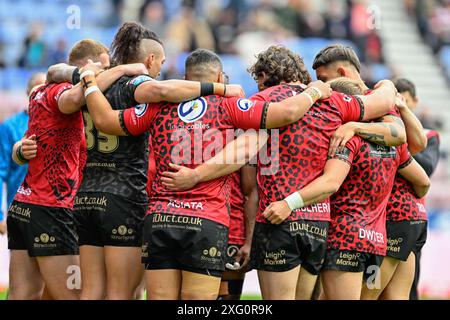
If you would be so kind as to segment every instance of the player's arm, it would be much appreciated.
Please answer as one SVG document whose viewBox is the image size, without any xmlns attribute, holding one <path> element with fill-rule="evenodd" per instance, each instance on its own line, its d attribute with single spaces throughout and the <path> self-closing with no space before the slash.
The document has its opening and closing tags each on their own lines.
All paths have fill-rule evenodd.
<svg viewBox="0 0 450 320">
<path fill-rule="evenodd" d="M 247 165 L 241 168 L 241 183 L 243 194 L 245 198 L 244 207 L 245 238 L 245 242 L 236 255 L 236 261 L 240 263 L 241 268 L 246 266 L 249 261 L 253 235 L 259 205 L 258 202 L 257 179 L 257 170 L 256 166 L 251 166 Z"/>
<path fill-rule="evenodd" d="M 127 75 L 135 75 L 149 72 L 142 63 L 123 65 L 118 66 L 105 71 L 101 70 L 98 66 L 98 63 L 93 63 L 90 59 L 90 61 L 85 67 L 81 69 L 81 78 L 84 74 L 84 72 L 96 76 L 96 84 L 102 93 L 103 92 L 122 76 Z M 58 106 L 61 112 L 67 114 L 71 114 L 80 110 L 86 103 L 85 97 L 84 97 L 82 84 L 79 83 L 69 90 L 62 93 L 58 100 Z"/>
<path fill-rule="evenodd" d="M 344 124 L 335 131 L 330 141 L 329 156 L 333 156 L 339 148 L 343 148 L 346 144 L 354 135 L 358 135 L 362 138 L 371 142 L 384 146 L 398 146 L 406 143 L 406 133 L 404 124 L 400 118 L 392 115 L 386 115 L 379 119 L 377 123 L 349 122 Z"/>
<path fill-rule="evenodd" d="M 161 180 L 163 184 L 167 189 L 177 191 L 186 190 L 190 189 L 200 182 L 204 182 L 228 175 L 242 168 L 251 159 L 255 159 L 260 149 L 266 144 L 268 137 L 267 133 L 263 131 L 247 130 L 225 146 L 222 150 L 209 160 L 193 169 L 171 163 L 169 166 L 175 171 L 169 172 L 163 172 Z"/>
<path fill-rule="evenodd" d="M 411 154 L 414 155 L 422 151 L 426 148 L 427 144 L 427 137 L 425 133 L 424 129 L 421 123 L 411 110 L 407 107 L 405 99 L 402 95 L 398 94 L 397 97 L 397 102 L 396 104 L 399 110 L 406 129 L 406 132 L 408 147 Z"/>
<path fill-rule="evenodd" d="M 331 89 L 329 84 L 319 81 L 314 81 L 309 84 L 307 89 L 299 95 L 293 96 L 277 103 L 270 103 L 267 109 L 267 114 L 265 120 L 265 128 L 269 129 L 274 128 L 279 128 L 296 122 L 306 114 L 315 102 L 319 100 L 328 98 L 331 94 Z"/>
<path fill-rule="evenodd" d="M 31 160 L 35 158 L 37 154 L 37 148 L 36 135 L 34 134 L 29 137 L 24 136 L 23 138 L 15 143 L 13 147 L 11 157 L 14 162 L 19 165 L 23 165 L 27 163 Z"/>
<path fill-rule="evenodd" d="M 439 147 L 439 140 L 438 136 L 433 136 L 428 139 L 427 146 L 423 151 L 419 153 L 414 155 L 414 158 L 420 165 L 425 171 L 430 178 L 436 167 L 438 163 L 440 154 Z"/>
<path fill-rule="evenodd" d="M 167 80 L 163 81 L 145 81 L 138 86 L 134 92 L 134 99 L 139 103 L 154 103 L 164 101 L 176 103 L 194 99 L 200 96 L 217 95 L 228 97 L 244 97 L 244 92 L 241 86 L 237 85 L 228 85 L 220 83 L 206 83 L 194 81 L 180 80 Z"/>
<path fill-rule="evenodd" d="M 284 200 L 271 203 L 263 212 L 263 216 L 273 224 L 280 224 L 290 215 L 293 210 L 302 208 L 325 200 L 338 190 L 344 181 L 350 170 L 350 163 L 339 159 L 329 159 L 326 163 L 323 174 L 303 188 L 286 197 Z"/>
<path fill-rule="evenodd" d="M 423 168 L 411 157 L 408 162 L 402 165 L 398 169 L 398 173 L 412 184 L 414 190 L 418 198 L 424 197 L 427 193 L 430 187 L 431 182 L 427 174 Z"/>
<path fill-rule="evenodd" d="M 370 95 L 356 96 L 362 103 L 364 107 L 364 112 L 362 115 L 361 120 L 364 121 L 378 119 L 385 115 L 389 113 L 389 112 L 394 104 L 395 106 L 397 90 L 391 80 L 382 80 L 376 84 L 375 88 Z"/>
<path fill-rule="evenodd" d="M 77 75 L 79 76 L 78 68 L 74 66 L 71 66 L 65 63 L 61 63 L 50 66 L 47 71 L 46 79 L 48 83 L 60 83 L 67 82 L 72 83 L 76 83 L 79 81 L 73 81 L 75 80 Z"/>
</svg>

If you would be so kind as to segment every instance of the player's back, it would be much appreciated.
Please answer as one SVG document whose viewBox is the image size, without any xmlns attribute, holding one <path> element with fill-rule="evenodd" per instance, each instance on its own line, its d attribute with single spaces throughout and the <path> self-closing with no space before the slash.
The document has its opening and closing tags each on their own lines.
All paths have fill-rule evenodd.
<svg viewBox="0 0 450 320">
<path fill-rule="evenodd" d="M 37 153 L 35 158 L 29 162 L 28 171 L 15 199 L 19 201 L 47 206 L 66 207 L 72 207 L 73 201 L 80 179 L 79 172 L 81 144 L 84 140 L 82 117 L 80 111 L 69 115 L 61 113 L 58 106 L 58 100 L 61 94 L 73 86 L 67 83 L 60 84 L 47 84 L 36 89 L 30 96 L 29 117 L 27 136 L 36 135 L 37 145 Z"/>
<path fill-rule="evenodd" d="M 272 202 L 280 200 L 306 185 L 321 175 L 326 162 L 330 140 L 335 130 L 345 122 L 362 118 L 363 112 L 355 97 L 334 92 L 330 98 L 314 104 L 306 114 L 295 123 L 279 129 L 279 138 L 277 139 L 279 152 L 271 152 L 272 144 L 272 138 L 268 142 L 268 154 L 273 156 L 269 165 L 263 164 L 260 157 L 258 164 L 258 180 L 260 203 L 257 221 L 264 222 L 262 212 Z M 273 102 L 278 102 L 302 92 L 307 86 L 287 84 L 282 84 L 269 88 L 255 95 L 251 99 Z M 329 220 L 329 199 L 324 202 L 294 211 L 287 220 L 305 219 L 310 220 Z"/>
<path fill-rule="evenodd" d="M 336 157 L 351 164 L 350 172 L 338 191 L 331 198 L 331 219 L 335 222 L 329 229 L 329 239 L 333 239 L 330 244 L 331 247 L 338 246 L 352 238 L 355 243 L 351 243 L 359 248 L 350 248 L 359 251 L 364 251 L 375 254 L 386 255 L 386 206 L 388 202 L 398 167 L 407 164 L 411 157 L 405 145 L 397 147 L 388 147 L 375 144 L 356 136 L 348 142 L 344 151 L 339 152 Z"/>
<path fill-rule="evenodd" d="M 167 190 L 161 183 L 161 172 L 170 171 L 169 163 L 175 163 L 194 168 L 210 158 L 220 151 L 227 142 L 227 134 L 230 142 L 234 137 L 234 128 L 227 110 L 222 107 L 223 98 L 218 96 L 207 96 L 179 104 L 162 104 L 156 107 L 155 112 L 150 130 L 155 158 L 157 174 L 152 185 L 149 208 L 149 212 L 180 214 L 190 216 L 200 216 L 228 226 L 229 222 L 229 187 L 226 182 L 228 177 L 219 178 L 208 182 L 200 183 L 190 190 L 179 192 Z"/>
<path fill-rule="evenodd" d="M 86 141 L 88 153 L 86 167 L 84 171 L 84 177 L 80 192 L 100 192 L 109 193 L 126 198 L 139 203 L 146 203 L 148 199 L 146 191 L 148 163 L 148 133 L 137 136 L 116 136 L 103 133 L 97 130 L 94 125 L 93 121 L 88 112 L 84 109 L 83 114 L 85 123 Z M 124 76 L 114 83 L 104 94 L 110 103 L 113 109 L 118 110 L 135 107 L 137 103 L 134 99 L 134 88 L 138 83 L 129 83 L 145 77 L 130 77 Z M 147 105 L 144 104 L 141 107 L 144 112 Z M 128 85 L 132 87 L 128 90 L 124 90 Z"/>
</svg>

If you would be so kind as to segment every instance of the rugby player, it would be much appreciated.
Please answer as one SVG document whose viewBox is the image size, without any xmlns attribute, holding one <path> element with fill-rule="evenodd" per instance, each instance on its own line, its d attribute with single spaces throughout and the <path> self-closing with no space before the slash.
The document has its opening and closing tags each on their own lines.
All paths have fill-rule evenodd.
<svg viewBox="0 0 450 320">
<path fill-rule="evenodd" d="M 360 299 L 365 270 L 369 269 L 370 274 L 378 270 L 369 268 L 371 266 L 379 266 L 386 253 L 387 242 L 386 235 L 386 206 L 391 193 L 396 171 L 409 181 L 417 194 L 422 197 L 428 190 L 430 182 L 424 170 L 411 157 L 405 144 L 395 148 L 382 146 L 363 140 L 359 136 L 351 138 L 344 149 L 339 151 L 326 163 L 323 175 L 300 190 L 281 201 L 275 202 L 268 206 L 263 215 L 273 223 L 280 224 L 294 210 L 319 202 L 331 196 L 331 221 L 327 239 L 328 248 L 321 274 L 324 295 L 327 299 L 340 300 Z M 350 94 L 362 94 L 363 92 L 357 81 L 338 80 L 330 82 L 332 89 Z"/>
<path fill-rule="evenodd" d="M 0 135 L 2 138 L 0 141 L 0 186 L 6 185 L 6 203 L 8 207 L 12 202 L 16 192 L 26 174 L 27 166 L 19 166 L 12 161 L 11 156 L 11 150 L 16 141 L 22 138 L 27 128 L 28 118 L 28 110 L 26 109 L 5 120 L 4 122 L 0 124 Z M 29 78 L 27 86 L 27 97 L 30 93 L 32 88 L 45 82 L 45 74 L 41 73 L 35 73 Z M 0 235 L 6 233 L 6 219 L 4 221 L 3 208 L 0 204 Z M 32 140 L 29 146 L 27 142 L 24 146 L 23 151 L 26 155 L 34 153 L 36 148 Z M 0 199 L 3 199 L 3 187 L 0 187 Z"/>
<path fill-rule="evenodd" d="M 116 111 L 111 110 L 109 103 L 100 92 L 88 88 L 87 105 L 97 128 L 107 133 L 121 135 L 129 134 L 138 135 L 150 130 L 156 160 L 157 174 L 153 184 L 148 213 L 144 227 L 143 258 L 146 267 L 147 291 L 148 299 L 216 299 L 219 291 L 220 278 L 224 269 L 223 258 L 225 254 L 228 234 L 229 216 L 226 204 L 227 193 L 226 179 L 222 178 L 201 185 L 189 192 L 171 192 L 163 187 L 160 180 L 161 172 L 169 170 L 169 163 L 184 160 L 194 166 L 202 160 L 202 154 L 198 155 L 198 150 L 222 148 L 226 129 L 232 129 L 236 127 L 249 128 L 271 128 L 291 123 L 299 119 L 310 108 L 312 103 L 321 97 L 329 97 L 329 86 L 317 81 L 303 93 L 279 103 L 253 102 L 249 100 L 236 98 L 226 99 L 213 95 L 178 104 L 163 103 L 158 105 L 147 104 L 144 109 L 139 108 Z M 210 51 L 200 49 L 192 53 L 186 61 L 186 79 L 223 82 L 222 65 L 219 57 Z M 86 80 L 96 82 L 92 76 Z M 211 143 L 211 139 L 217 142 Z"/>
<path fill-rule="evenodd" d="M 38 144 L 35 158 L 30 161 L 27 174 L 10 207 L 7 221 L 8 231 L 8 246 L 11 251 L 9 299 L 40 299 L 44 285 L 54 299 L 78 299 L 78 292 L 67 285 L 67 271 L 69 266 L 78 266 L 78 248 L 72 211 L 74 198 L 81 181 L 81 168 L 83 164 L 84 137 L 82 116 L 79 111 L 84 102 L 81 86 L 73 87 L 68 83 L 46 84 L 33 88 L 30 95 L 29 122 L 26 135 L 31 138 L 34 134 Z M 72 49 L 69 58 L 69 63 L 82 67 L 90 59 L 97 61 L 100 52 L 108 52 L 104 46 L 94 41 L 78 42 Z M 102 90 L 124 74 L 124 68 L 120 67 L 111 70 L 99 76 L 99 85 Z M 20 164 L 26 163 L 22 149 L 22 140 L 13 147 L 13 159 Z"/>
<path fill-rule="evenodd" d="M 363 297 L 369 299 L 405 300 L 409 299 L 416 271 L 419 254 L 426 241 L 427 233 L 427 217 L 424 199 L 416 194 L 412 185 L 401 176 L 397 175 L 389 202 L 387 206 L 387 230 L 388 244 L 386 257 L 381 266 L 381 284 L 379 288 L 371 290 L 363 289 Z M 421 130 L 426 140 L 428 136 L 436 138 L 431 139 L 431 145 L 418 158 L 428 170 L 427 174 L 430 175 L 437 163 L 439 153 L 438 140 L 435 133 L 429 131 Z M 417 106 L 418 100 L 415 93 L 415 85 L 407 79 L 396 79 L 394 82 L 399 92 L 405 98 L 401 110 L 406 108 L 410 114 Z M 422 127 L 419 121 L 414 117 L 418 126 Z M 427 141 L 423 144 L 427 145 Z"/>
<path fill-rule="evenodd" d="M 258 162 L 258 179 L 259 207 L 252 245 L 250 266 L 257 269 L 263 297 L 265 299 L 310 299 L 317 275 L 321 268 L 326 248 L 326 236 L 329 218 L 329 202 L 325 201 L 318 205 L 298 210 L 290 216 L 288 221 L 279 226 L 271 224 L 262 214 L 270 203 L 282 199 L 320 176 L 327 159 L 328 147 L 333 132 L 344 122 L 377 118 L 387 113 L 394 102 L 395 88 L 389 80 L 378 83 L 379 88 L 370 96 L 351 96 L 334 92 L 330 98 L 315 104 L 307 114 L 297 122 L 280 130 L 279 159 L 272 159 L 272 163 L 280 162 L 278 170 L 269 175 L 261 173 L 265 166 Z M 259 54 L 257 62 L 250 70 L 262 91 L 251 98 L 258 101 L 275 102 L 303 92 L 302 81 L 309 82 L 310 78 L 300 57 L 282 46 L 271 46 L 269 49 Z M 177 175 L 172 175 L 169 185 L 176 190 L 190 188 L 198 182 L 207 181 L 221 174 L 228 174 L 237 168 L 226 164 L 221 168 L 217 165 L 201 165 L 194 170 L 180 169 Z M 323 230 L 319 236 L 306 234 L 298 229 L 294 230 L 291 225 L 307 224 L 311 228 Z M 270 138 L 268 147 L 270 151 Z"/>
<path fill-rule="evenodd" d="M 77 214 L 82 276 L 83 282 L 82 299 L 101 299 L 105 296 L 109 299 L 131 299 L 142 278 L 143 270 L 140 260 L 140 254 L 142 242 L 142 225 L 147 206 L 148 196 L 146 192 L 148 163 L 148 134 L 135 137 L 120 137 L 97 130 L 88 112 L 84 111 L 83 115 L 85 119 L 88 155 L 87 163 L 84 173 L 84 179 L 74 204 Z M 136 23 L 124 23 L 117 33 L 112 44 L 112 60 L 115 65 L 139 62 L 144 65 L 149 73 L 134 77 L 122 77 L 104 93 L 114 108 L 118 110 L 139 106 L 144 111 L 146 102 L 158 102 L 164 100 L 179 102 L 199 96 L 202 92 L 233 96 L 243 95 L 242 88 L 238 86 L 177 80 L 161 81 L 151 81 L 158 77 L 165 59 L 164 49 L 160 39 L 151 31 Z M 80 78 L 78 70 L 62 67 L 59 73 L 70 79 Z"/>
</svg>

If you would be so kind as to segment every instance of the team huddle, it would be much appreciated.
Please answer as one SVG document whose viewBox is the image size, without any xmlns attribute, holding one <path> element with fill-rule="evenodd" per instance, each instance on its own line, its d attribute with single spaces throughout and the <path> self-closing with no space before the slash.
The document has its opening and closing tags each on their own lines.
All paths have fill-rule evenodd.
<svg viewBox="0 0 450 320">
<path fill-rule="evenodd" d="M 436 132 L 425 130 L 409 108 L 416 101 L 414 85 L 406 79 L 381 80 L 371 91 L 360 78 L 360 62 L 351 48 L 340 45 L 327 46 L 317 54 L 313 66 L 318 80 L 313 82 L 300 56 L 281 45 L 273 45 L 256 56 L 256 61 L 248 70 L 256 81 L 259 92 L 247 99 L 240 85 L 230 84 L 219 56 L 209 50 L 196 49 L 185 60 L 185 80 L 157 81 L 165 58 L 163 43 L 156 34 L 136 23 L 124 23 L 116 34 L 110 50 L 95 40 L 82 40 L 71 49 L 68 63 L 50 66 L 46 83 L 32 88 L 29 97 L 29 123 L 25 137 L 14 145 L 11 156 L 18 165 L 28 163 L 28 172 L 9 209 L 7 221 L 10 262 L 10 299 L 136 299 L 145 285 L 148 299 L 228 299 L 240 299 L 246 271 L 257 270 L 263 299 L 408 299 L 415 278 L 417 259 L 426 240 L 427 222 L 424 198 L 430 186 L 429 176 L 433 169 L 425 168 L 419 156 Z M 81 271 L 81 287 L 68 286 L 68 269 L 78 265 Z"/>
</svg>

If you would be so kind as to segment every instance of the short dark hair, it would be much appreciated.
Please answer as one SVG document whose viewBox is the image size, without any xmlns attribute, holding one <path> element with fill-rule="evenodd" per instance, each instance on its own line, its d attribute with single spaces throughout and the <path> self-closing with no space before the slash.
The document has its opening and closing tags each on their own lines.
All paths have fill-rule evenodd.
<svg viewBox="0 0 450 320">
<path fill-rule="evenodd" d="M 219 56 L 215 53 L 209 50 L 200 48 L 192 52 L 187 58 L 185 62 L 185 66 L 186 72 L 195 68 L 199 70 L 203 69 L 207 65 L 211 65 L 219 68 L 222 72 L 223 68 L 222 62 Z"/>
<path fill-rule="evenodd" d="M 355 51 L 351 47 L 338 44 L 334 44 L 329 46 L 328 46 L 320 51 L 316 56 L 313 63 L 313 69 L 315 70 L 320 67 L 325 66 L 338 61 L 346 61 L 353 65 L 359 73 L 361 69 L 361 64 L 357 55 Z"/>
<path fill-rule="evenodd" d="M 392 80 L 396 88 L 399 93 L 408 92 L 410 93 L 413 98 L 416 98 L 416 88 L 413 82 L 407 79 L 403 78 L 397 78 Z"/>
<path fill-rule="evenodd" d="M 270 87 L 278 85 L 282 82 L 292 82 L 299 81 L 305 84 L 312 82 L 311 77 L 305 66 L 303 59 L 297 54 L 285 47 L 280 45 L 272 45 L 266 50 L 260 53 L 256 56 L 257 60 L 248 70 L 255 80 L 264 73 L 267 77 L 267 79 L 264 83 L 264 87 Z"/>
<path fill-rule="evenodd" d="M 135 22 L 126 22 L 120 27 L 115 36 L 111 46 L 111 57 L 115 65 L 117 65 L 135 62 L 139 62 L 140 54 L 140 44 L 142 40 L 147 39 L 156 41 L 162 45 L 162 42 L 158 36 L 154 32 Z"/>
</svg>

